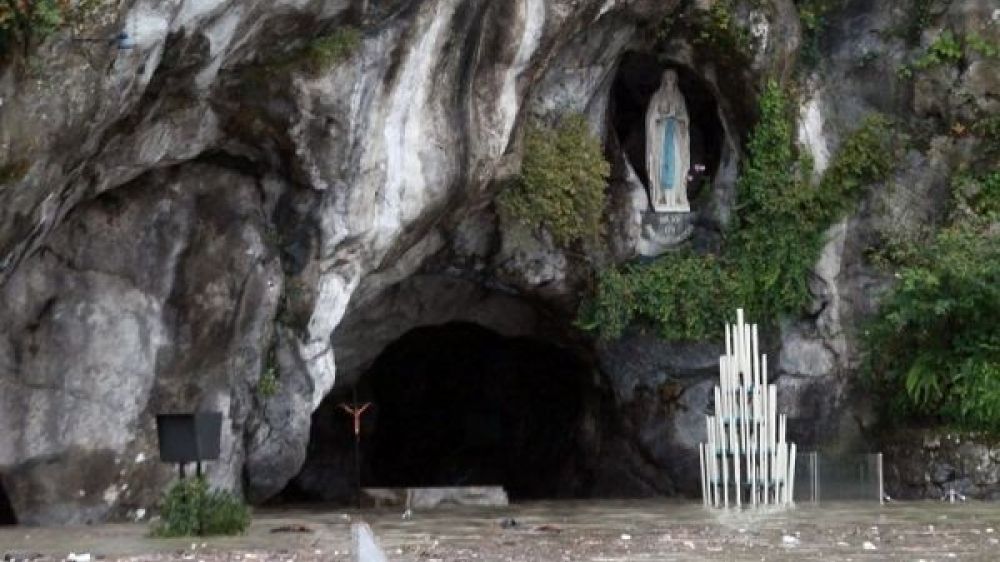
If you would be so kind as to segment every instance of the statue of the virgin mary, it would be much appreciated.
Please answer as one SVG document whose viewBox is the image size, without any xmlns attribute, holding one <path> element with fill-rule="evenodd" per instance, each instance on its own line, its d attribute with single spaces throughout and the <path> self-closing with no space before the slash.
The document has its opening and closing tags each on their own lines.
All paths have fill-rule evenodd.
<svg viewBox="0 0 1000 562">
<path fill-rule="evenodd" d="M 690 212 L 690 207 L 687 198 L 687 178 L 690 166 L 689 123 L 685 102 L 677 83 L 677 75 L 673 70 L 667 70 L 662 75 L 660 89 L 652 96 L 646 116 L 646 156 L 650 197 L 654 211 L 660 212 Z"/>
</svg>

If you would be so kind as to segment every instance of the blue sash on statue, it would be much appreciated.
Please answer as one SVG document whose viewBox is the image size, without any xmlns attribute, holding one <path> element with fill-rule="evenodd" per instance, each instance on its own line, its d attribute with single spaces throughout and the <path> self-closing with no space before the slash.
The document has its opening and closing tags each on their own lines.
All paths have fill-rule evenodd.
<svg viewBox="0 0 1000 562">
<path fill-rule="evenodd" d="M 675 144 L 674 140 L 676 121 L 674 117 L 668 117 L 665 121 L 662 147 L 662 154 L 660 176 L 660 187 L 664 190 L 669 190 L 674 187 L 675 173 Z"/>
</svg>

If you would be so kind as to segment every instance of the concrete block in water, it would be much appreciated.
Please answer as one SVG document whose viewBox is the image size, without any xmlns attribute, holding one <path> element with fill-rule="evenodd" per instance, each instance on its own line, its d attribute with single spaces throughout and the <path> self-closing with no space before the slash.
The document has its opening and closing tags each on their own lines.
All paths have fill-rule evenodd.
<svg viewBox="0 0 1000 562">
<path fill-rule="evenodd" d="M 356 562 L 388 562 L 388 558 L 379 546 L 372 531 L 367 523 L 356 523 L 352 525 L 352 537 L 354 548 Z"/>
<path fill-rule="evenodd" d="M 363 488 L 362 493 L 362 503 L 371 507 L 405 507 L 411 509 L 432 509 L 442 505 L 485 506 L 506 506 L 509 502 L 505 490 L 499 486 L 467 486 L 463 487 L 432 487 L 410 488 Z"/>
</svg>

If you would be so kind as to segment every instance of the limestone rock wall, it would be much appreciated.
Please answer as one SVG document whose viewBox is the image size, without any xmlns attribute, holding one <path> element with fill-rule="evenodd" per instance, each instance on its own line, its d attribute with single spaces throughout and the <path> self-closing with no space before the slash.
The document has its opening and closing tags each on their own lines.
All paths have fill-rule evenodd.
<svg viewBox="0 0 1000 562">
<path fill-rule="evenodd" d="M 216 486 L 238 486 L 246 454 L 242 436 L 254 422 L 258 406 L 254 388 L 267 352 L 282 282 L 279 259 L 266 243 L 265 219 L 256 182 L 244 174 L 210 164 L 196 164 L 151 172 L 116 190 L 80 205 L 8 279 L 0 302 L 5 320 L 0 355 L 3 364 L 0 463 L 11 468 L 2 479 L 21 522 L 85 522 L 142 508 L 154 502 L 168 472 L 158 466 L 153 420 L 155 414 L 207 408 L 224 412 L 222 458 L 212 466 L 211 477 Z"/>
<path fill-rule="evenodd" d="M 362 2 L 335 1 L 135 0 L 106 5 L 76 36 L 64 29 L 39 46 L 31 68 L 9 65 L 0 79 L 0 158 L 26 168 L 26 174 L 7 181 L 0 196 L 0 258 L 5 324 L 0 332 L 4 408 L 0 416 L 0 474 L 22 521 L 49 523 L 100 519 L 150 505 L 172 468 L 157 466 L 152 414 L 207 406 L 225 412 L 224 458 L 210 467 L 212 480 L 261 500 L 280 490 L 302 464 L 311 413 L 334 383 L 336 367 L 331 337 L 359 286 L 378 293 L 377 277 L 416 245 L 415 265 L 428 255 L 420 244 L 438 221 L 485 193 L 515 138 L 528 95 L 576 34 L 599 21 L 623 43 L 636 21 L 672 8 L 645 2 L 445 0 L 383 3 L 366 11 Z M 317 73 L 275 65 L 316 35 L 356 26 L 361 38 L 345 57 Z M 268 365 L 280 371 L 281 388 L 274 397 L 259 397 L 255 382 Z M 124 51 L 84 38 L 103 37 L 123 29 L 135 38 L 137 49 Z M 615 52 L 593 49 L 594 66 L 608 72 Z M 572 87 L 574 99 L 592 99 L 600 83 Z"/>
<path fill-rule="evenodd" d="M 896 499 L 942 499 L 948 492 L 953 491 L 969 499 L 990 500 L 1000 499 L 1000 447 L 990 438 L 965 432 L 950 432 L 926 430 L 915 430 L 883 436 L 886 489 L 888 494 Z"/>
<path fill-rule="evenodd" d="M 80 25 L 61 30 L 38 46 L 30 63 L 0 67 L 0 161 L 7 169 L 0 191 L 0 475 L 20 521 L 43 523 L 76 522 L 128 516 L 151 506 L 173 469 L 157 464 L 153 414 L 202 407 L 224 411 L 224 457 L 208 469 L 212 481 L 262 501 L 280 491 L 303 465 L 312 412 L 337 381 L 338 344 L 351 371 L 358 371 L 404 324 L 469 317 L 467 311 L 432 303 L 442 291 L 420 281 L 439 276 L 460 279 L 462 302 L 484 307 L 486 320 L 515 331 L 536 322 L 526 302 L 557 318 L 555 337 L 580 338 L 569 324 L 594 268 L 633 258 L 641 227 L 640 171 L 631 170 L 609 117 L 615 110 L 613 83 L 625 52 L 641 52 L 698 77 L 719 115 L 721 155 L 708 193 L 683 233 L 707 248 L 716 243 L 734 202 L 736 170 L 755 107 L 755 85 L 766 75 L 791 76 L 802 33 L 793 1 L 735 2 L 738 21 L 749 28 L 754 53 L 735 66 L 686 36 L 669 40 L 655 53 L 657 23 L 683 8 L 678 0 L 401 0 L 373 3 L 356 0 L 123 0 L 105 4 Z M 818 442 L 831 428 L 848 428 L 858 409 L 848 407 L 850 374 L 857 361 L 855 330 L 890 279 L 865 267 L 863 251 L 886 221 L 905 229 L 936 214 L 921 202 L 940 193 L 950 170 L 972 157 L 975 147 L 936 128 L 928 148 L 914 147 L 896 183 L 914 190 L 883 189 L 832 229 L 813 281 L 815 316 L 790 323 L 772 343 L 783 395 L 791 401 L 799 439 Z M 889 79 L 906 54 L 926 46 L 945 25 L 996 37 L 998 25 L 990 0 L 954 1 L 915 47 L 887 32 L 907 15 L 889 3 L 849 2 L 822 48 L 823 59 L 804 96 L 799 139 L 821 170 L 843 135 L 870 109 L 940 125 L 974 111 L 997 112 L 996 62 L 980 61 L 923 75 L 911 86 Z M 704 385 L 714 353 L 703 345 L 664 345 L 637 332 L 595 351 L 624 422 L 595 490 L 612 492 L 624 480 L 635 493 L 686 491 L 692 425 L 708 406 Z M 616 168 L 609 187 L 610 249 L 582 257 L 499 220 L 490 204 L 500 185 L 519 171 L 521 127 L 529 117 L 548 121 L 564 111 L 584 112 Z M 311 38 L 357 29 L 359 40 L 316 71 L 301 60 Z M 101 39 L 124 29 L 135 38 L 136 49 L 119 51 Z M 261 395 L 256 382 L 269 369 L 281 380 L 275 395 Z M 369 326 L 378 338 L 358 337 Z"/>
</svg>

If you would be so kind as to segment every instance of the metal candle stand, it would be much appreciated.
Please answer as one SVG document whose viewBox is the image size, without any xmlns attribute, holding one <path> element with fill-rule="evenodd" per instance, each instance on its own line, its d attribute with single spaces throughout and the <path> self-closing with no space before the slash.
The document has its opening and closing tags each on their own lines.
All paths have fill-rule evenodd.
<svg viewBox="0 0 1000 562">
<path fill-rule="evenodd" d="M 745 325 L 743 310 L 738 308 L 736 324 L 725 326 L 726 354 L 720 358 L 720 385 L 714 388 L 715 416 L 706 416 L 707 442 L 699 446 L 703 503 L 707 507 L 729 507 L 732 494 L 733 505 L 789 505 L 793 504 L 796 445 L 785 442 L 787 416 L 777 414 L 777 387 L 767 382 L 767 356 L 759 353 L 757 325 Z"/>
</svg>

